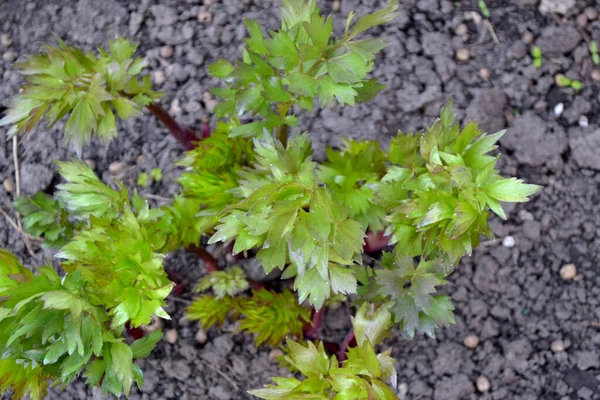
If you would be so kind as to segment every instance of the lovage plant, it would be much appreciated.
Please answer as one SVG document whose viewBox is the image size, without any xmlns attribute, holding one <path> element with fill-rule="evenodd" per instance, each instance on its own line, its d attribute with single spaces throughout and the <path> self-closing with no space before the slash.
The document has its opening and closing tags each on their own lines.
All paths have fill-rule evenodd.
<svg viewBox="0 0 600 400">
<path fill-rule="evenodd" d="M 199 136 L 192 129 L 180 127 L 157 103 L 161 94 L 153 91 L 148 76 L 140 77 L 146 61 L 134 57 L 136 46 L 119 37 L 97 55 L 62 43 L 17 65 L 27 80 L 0 125 L 11 126 L 8 136 L 31 131 L 42 119 L 49 127 L 64 119 L 64 138 L 77 151 L 95 137 L 108 141 L 116 136 L 116 120 L 138 116 L 146 106 L 187 150 L 178 164 L 186 168 L 179 179 L 181 191 L 169 205 L 151 208 L 148 201 L 119 182 L 107 185 L 82 161 L 56 162 L 63 181 L 52 196 L 42 193 L 14 201 L 29 234 L 43 237 L 45 246 L 57 249 L 62 273 L 47 265 L 32 272 L 6 250 L 0 251 L 0 380 L 3 390 L 11 390 L 14 397 L 43 398 L 49 384 L 63 387 L 80 375 L 107 393 L 128 395 L 134 382 L 142 388 L 144 375 L 134 360 L 147 356 L 162 336 L 157 332 L 133 341 L 127 330 L 149 324 L 152 318 L 170 318 L 164 308 L 173 286 L 162 266 L 164 255 L 184 247 L 202 257 L 209 273 L 197 285 L 198 296 L 188 309 L 188 317 L 206 328 L 239 319 L 239 329 L 254 334 L 256 345 L 279 346 L 286 340 L 286 365 L 305 379 L 274 377 L 274 384 L 250 393 L 263 399 L 333 398 L 338 399 L 396 399 L 394 362 L 389 351 L 375 351 L 395 326 L 407 338 L 419 333 L 433 337 L 436 328 L 454 323 L 450 298 L 436 292 L 464 255 L 470 254 L 482 236 L 491 236 L 488 220 L 493 213 L 505 218 L 501 202 L 525 202 L 539 187 L 501 176 L 495 168 L 498 157 L 490 154 L 504 132 L 484 135 L 473 121 L 462 127 L 456 122 L 451 99 L 436 122 L 425 132 L 396 134 L 386 151 L 375 141 L 345 140 L 342 149 L 327 149 L 327 160 L 319 164 L 313 159 L 310 135 L 296 131 L 297 118 L 316 107 L 349 106 L 372 99 L 385 86 L 369 77 L 377 55 L 387 44 L 384 38 L 363 38 L 368 29 L 395 20 L 397 3 L 360 18 L 351 12 L 341 36 L 334 36 L 332 17 L 322 17 L 313 0 L 282 0 L 280 29 L 266 33 L 255 21 L 245 20 L 250 35 L 240 61 L 220 60 L 208 67 L 211 74 L 225 83 L 211 91 L 223 99 L 213 112 L 217 121 L 212 133 Z M 346 301 L 357 307 L 348 337 L 337 349 L 316 339 L 325 306 Z M 222 269 L 202 245 L 221 242 L 235 254 L 255 258 L 267 274 L 278 269 L 282 284 L 262 285 L 249 279 L 239 267 L 231 266 Z M 385 251 L 375 265 L 363 265 L 363 249 Z M 383 245 L 373 246 L 373 238 L 383 239 Z"/>
</svg>

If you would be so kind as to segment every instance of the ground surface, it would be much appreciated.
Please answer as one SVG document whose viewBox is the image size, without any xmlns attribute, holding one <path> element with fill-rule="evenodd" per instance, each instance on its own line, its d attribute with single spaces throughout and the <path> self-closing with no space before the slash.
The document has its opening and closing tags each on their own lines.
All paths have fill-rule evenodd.
<svg viewBox="0 0 600 400">
<path fill-rule="evenodd" d="M 452 277 L 447 289 L 456 305 L 456 326 L 439 332 L 438 339 L 390 340 L 397 362 L 399 389 L 405 399 L 600 399 L 600 121 L 599 82 L 592 79 L 593 65 L 588 55 L 586 39 L 600 40 L 600 19 L 583 20 L 585 7 L 600 8 L 595 1 L 487 0 L 493 32 L 473 15 L 478 12 L 477 1 L 400 0 L 402 16 L 383 30 L 393 43 L 377 61 L 376 75 L 389 87 L 372 103 L 352 108 L 327 110 L 304 120 L 313 137 L 316 153 L 323 155 L 325 144 L 338 145 L 340 135 L 380 139 L 384 145 L 397 130 L 421 129 L 432 122 L 449 93 L 454 95 L 461 118 L 477 118 L 488 131 L 510 127 L 502 143 L 502 171 L 546 187 L 532 202 L 509 209 L 509 221 L 494 220 L 493 227 L 498 239 L 477 250 Z M 203 93 L 216 82 L 206 75 L 206 65 L 220 57 L 232 60 L 239 56 L 244 34 L 242 17 L 256 18 L 272 29 L 279 23 L 276 0 L 216 0 L 206 7 L 201 0 L 122 1 L 3 0 L 0 7 L 0 56 L 0 103 L 16 92 L 21 78 L 10 65 L 13 60 L 40 49 L 54 32 L 70 43 L 92 49 L 119 33 L 141 42 L 140 53 L 148 57 L 156 86 L 167 92 L 162 103 L 187 124 L 199 126 L 202 117 L 213 104 L 204 102 Z M 197 327 L 182 320 L 183 303 L 169 300 L 172 325 L 179 333 L 176 344 L 162 343 L 144 364 L 146 387 L 132 399 L 245 399 L 245 391 L 268 382 L 269 376 L 282 371 L 268 359 L 269 349 L 255 349 L 247 336 L 224 331 L 209 330 L 206 344 L 195 342 Z M 179 171 L 170 165 L 182 153 L 176 142 L 148 116 L 121 124 L 119 138 L 108 147 L 88 146 L 82 157 L 95 160 L 97 172 L 109 179 L 108 164 L 119 160 L 128 164 L 122 175 L 135 177 L 140 169 L 162 167 L 165 182 L 149 191 L 156 195 L 167 195 L 178 189 L 173 180 Z M 24 192 L 51 191 L 58 179 L 52 160 L 72 158 L 73 154 L 64 148 L 58 136 L 36 132 L 22 140 L 20 158 Z M 35 259 L 26 254 L 21 237 L 0 217 L 0 246 L 16 251 L 28 265 L 49 261 L 51 254 L 38 250 Z M 204 270 L 200 262 L 183 253 L 170 256 L 165 263 L 193 283 Z M 338 28 L 350 10 L 369 11 L 381 4 L 376 0 L 341 0 L 341 9 L 334 13 Z M 348 326 L 346 308 L 331 313 L 326 331 L 331 338 L 341 338 Z M 100 398 L 98 394 L 77 381 L 61 394 L 51 394 L 49 398 L 73 399 Z M 14 176 L 11 143 L 0 144 L 0 180 Z M 582 81 L 584 89 L 578 93 L 554 85 L 557 72 Z M 536 70 L 530 57 L 531 41 L 540 46 L 544 57 L 543 67 Z M 558 270 L 567 262 L 577 265 L 577 280 L 563 281 Z M 475 382 L 482 375 L 492 384 L 488 393 L 478 393 Z M 463 346 L 465 336 L 475 334 L 481 341 L 474 350 Z M 1 207 L 10 211 L 10 196 L 0 187 Z M 456 61 L 455 52 L 467 48 L 470 54 L 468 61 Z M 551 342 L 561 339 L 565 351 L 551 351 Z M 566 16 L 539 13 L 555 6 Z M 172 57 L 159 56 L 162 46 L 171 46 Z M 507 235 L 515 239 L 514 248 L 501 244 Z M 322 0 L 324 11 L 331 12 L 333 2 Z M 559 117 L 553 111 L 560 102 L 565 110 Z M 200 22 L 197 16 L 209 12 L 211 20 Z M 590 126 L 579 127 L 583 115 Z"/>
</svg>

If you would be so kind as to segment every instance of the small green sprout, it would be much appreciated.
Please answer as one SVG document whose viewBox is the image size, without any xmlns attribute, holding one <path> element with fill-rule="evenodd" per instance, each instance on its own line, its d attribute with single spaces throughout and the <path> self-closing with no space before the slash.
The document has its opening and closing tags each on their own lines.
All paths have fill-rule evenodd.
<svg viewBox="0 0 600 400">
<path fill-rule="evenodd" d="M 148 174 L 146 173 L 141 173 L 138 177 L 137 182 L 138 186 L 145 187 L 147 187 L 149 183 Z"/>
<path fill-rule="evenodd" d="M 478 2 L 478 6 L 484 18 L 489 19 L 491 16 L 491 14 L 484 0 L 479 0 Z"/>
<path fill-rule="evenodd" d="M 576 91 L 577 92 L 581 90 L 583 86 L 581 82 L 578 80 L 572 80 L 564 75 L 560 74 L 555 77 L 555 80 L 557 84 L 557 86 L 562 87 L 570 87 Z"/>
<path fill-rule="evenodd" d="M 589 49 L 592 60 L 595 65 L 600 65 L 600 56 L 598 52 L 598 45 L 596 41 L 591 41 L 589 45 Z"/>
<path fill-rule="evenodd" d="M 150 173 L 150 178 L 155 182 L 160 182 L 162 179 L 162 169 L 158 168 L 153 168 Z"/>
<path fill-rule="evenodd" d="M 541 68 L 542 64 L 543 64 L 542 53 L 541 48 L 538 46 L 534 46 L 532 49 L 531 54 L 533 58 L 533 63 L 536 68 Z"/>
</svg>

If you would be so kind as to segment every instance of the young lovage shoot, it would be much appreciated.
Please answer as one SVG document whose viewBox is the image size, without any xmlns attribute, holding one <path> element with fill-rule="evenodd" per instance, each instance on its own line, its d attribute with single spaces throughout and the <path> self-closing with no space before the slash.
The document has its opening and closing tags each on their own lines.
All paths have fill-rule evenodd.
<svg viewBox="0 0 600 400">
<path fill-rule="evenodd" d="M 64 137 L 77 151 L 96 137 L 108 141 L 116 136 L 116 118 L 126 119 L 139 114 L 145 105 L 188 150 L 177 163 L 186 169 L 178 180 L 182 189 L 168 206 L 156 207 L 118 182 L 106 185 L 82 161 L 56 162 L 63 181 L 52 196 L 43 193 L 15 200 L 28 234 L 43 237 L 45 247 L 57 248 L 62 271 L 58 274 L 50 265 L 31 272 L 6 250 L 0 250 L 0 384 L 17 398 L 43 399 L 49 384 L 63 387 L 80 374 L 107 393 L 128 395 L 134 382 L 143 387 L 143 373 L 133 360 L 146 357 L 162 336 L 156 332 L 132 342 L 125 330 L 148 324 L 153 316 L 170 318 L 163 307 L 173 286 L 162 267 L 164 255 L 185 246 L 200 252 L 201 239 L 230 246 L 233 253 L 256 257 L 266 273 L 280 269 L 282 284 L 273 290 L 252 286 L 240 267 L 215 268 L 197 284 L 196 291 L 203 292 L 187 309 L 187 319 L 196 320 L 205 328 L 238 319 L 240 330 L 255 334 L 255 345 L 279 346 L 286 339 L 286 364 L 305 379 L 273 378 L 274 384 L 250 393 L 263 399 L 397 399 L 393 390 L 396 374 L 390 349 L 379 354 L 375 349 L 395 326 L 406 338 L 421 333 L 433 337 L 436 328 L 454 323 L 451 299 L 437 291 L 464 255 L 470 254 L 482 236 L 492 236 L 487 220 L 494 214 L 506 218 L 500 202 L 523 202 L 541 188 L 501 176 L 495 168 L 498 156 L 492 154 L 505 131 L 489 135 L 480 131 L 475 123 L 457 124 L 451 98 L 433 125 L 425 132 L 396 134 L 387 151 L 374 141 L 345 140 L 342 149 L 327 149 L 327 161 L 314 161 L 309 133 L 296 132 L 297 118 L 316 107 L 349 106 L 372 99 L 385 86 L 369 77 L 378 53 L 387 46 L 385 39 L 364 37 L 366 30 L 391 21 L 398 15 L 396 0 L 380 11 L 358 18 L 352 12 L 340 37 L 333 34 L 333 18 L 321 16 L 314 0 L 282 0 L 280 29 L 266 33 L 255 21 L 245 20 L 249 35 L 240 61 L 219 60 L 208 67 L 211 74 L 225 83 L 211 92 L 223 99 L 213 112 L 218 120 L 212 134 L 199 140 L 192 130 L 182 128 L 155 103 L 161 95 L 152 90 L 148 76 L 139 77 L 145 62 L 132 56 L 136 47 L 122 37 L 110 42 L 110 51 L 84 52 L 59 41 L 58 45 L 17 65 L 28 80 L 0 124 L 10 126 L 9 135 L 30 132 L 42 118 L 51 126 L 65 118 Z M 358 309 L 352 320 L 356 345 L 330 357 L 322 343 L 303 342 L 302 334 L 313 312 L 339 301 L 350 300 Z M 390 248 L 374 266 L 363 265 L 362 255 L 366 231 L 390 235 Z M 159 169 L 140 179 L 140 186 L 162 179 Z"/>
</svg>

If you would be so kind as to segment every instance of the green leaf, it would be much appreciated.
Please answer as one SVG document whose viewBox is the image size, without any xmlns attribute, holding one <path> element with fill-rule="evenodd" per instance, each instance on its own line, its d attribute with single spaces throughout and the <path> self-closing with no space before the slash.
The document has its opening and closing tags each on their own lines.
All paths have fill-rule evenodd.
<svg viewBox="0 0 600 400">
<path fill-rule="evenodd" d="M 211 76 L 218 78 L 223 79 L 236 69 L 230 62 L 223 59 L 220 59 L 213 63 L 208 66 L 208 70 Z"/>
<path fill-rule="evenodd" d="M 117 113 L 120 118 L 125 120 L 135 116 L 138 116 L 142 114 L 139 105 L 138 105 L 132 101 L 125 98 L 115 98 L 111 103 L 117 112 Z"/>
<path fill-rule="evenodd" d="M 299 302 L 301 303 L 308 298 L 311 305 L 313 305 L 317 311 L 321 309 L 325 299 L 329 297 L 331 291 L 329 282 L 324 280 L 315 267 L 305 272 L 304 276 L 301 278 L 296 278 L 294 285 L 294 289 L 298 291 Z"/>
<path fill-rule="evenodd" d="M 144 337 L 133 342 L 130 347 L 132 353 L 132 357 L 137 359 L 144 358 L 148 357 L 148 356 L 162 337 L 162 332 L 158 331 L 155 331 Z"/>
<path fill-rule="evenodd" d="M 356 293 L 357 287 L 357 282 L 352 270 L 343 267 L 335 264 L 329 264 L 330 281 L 331 289 L 335 294 L 341 293 L 346 294 L 352 294 Z"/>
<path fill-rule="evenodd" d="M 111 343 L 110 349 L 111 348 L 110 354 L 112 359 L 112 367 L 117 378 L 122 384 L 125 392 L 128 396 L 133 381 L 132 362 L 132 350 L 126 343 L 122 342 Z"/>
<path fill-rule="evenodd" d="M 541 190 L 541 186 L 529 184 L 524 184 L 522 180 L 514 178 L 509 178 L 507 179 L 500 179 L 481 188 L 483 191 L 491 197 L 499 201 L 512 202 L 525 202 L 529 200 L 528 197 L 536 193 Z"/>
<path fill-rule="evenodd" d="M 354 26 L 349 35 L 348 33 L 346 39 L 350 40 L 369 29 L 376 26 L 391 22 L 394 19 L 399 15 L 398 10 L 397 0 L 391 0 L 386 8 L 360 18 Z"/>
<path fill-rule="evenodd" d="M 351 317 L 353 327 L 358 346 L 362 346 L 367 340 L 374 346 L 383 342 L 383 340 L 392 336 L 389 330 L 392 326 L 391 314 L 389 310 L 389 304 L 384 305 L 375 310 L 375 305 L 368 303 L 364 303 L 359 309 L 354 317 Z"/>
<path fill-rule="evenodd" d="M 319 86 L 318 93 L 320 102 L 322 108 L 333 106 L 334 96 L 341 105 L 348 104 L 353 106 L 355 103 L 355 98 L 358 94 L 354 88 L 347 84 L 334 82 L 329 76 L 324 76 L 319 79 Z"/>
<path fill-rule="evenodd" d="M 355 87 L 355 91 L 357 92 L 356 101 L 360 103 L 367 102 L 372 100 L 376 97 L 379 92 L 385 89 L 386 85 L 378 83 L 375 78 L 367 81 L 363 81 L 361 87 Z"/>
</svg>

